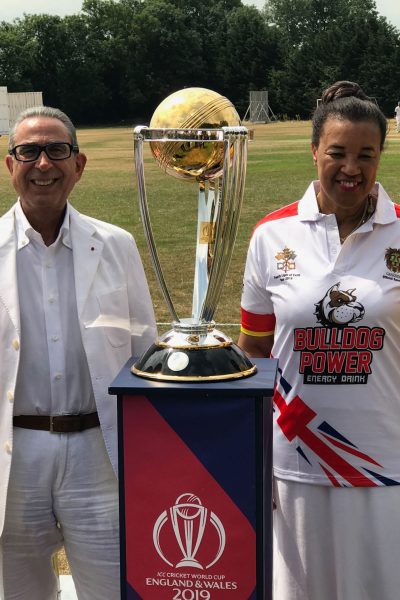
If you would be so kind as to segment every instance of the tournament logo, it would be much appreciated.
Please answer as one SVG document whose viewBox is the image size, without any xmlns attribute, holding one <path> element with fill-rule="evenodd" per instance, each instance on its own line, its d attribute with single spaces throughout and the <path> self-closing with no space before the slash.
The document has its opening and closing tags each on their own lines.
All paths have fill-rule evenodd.
<svg viewBox="0 0 400 600">
<path fill-rule="evenodd" d="M 387 268 L 393 273 L 398 274 L 400 273 L 400 249 L 387 248 L 385 252 L 385 259 Z"/>
<path fill-rule="evenodd" d="M 284 273 L 295 269 L 296 265 L 294 260 L 296 257 L 296 253 L 292 250 L 286 247 L 284 249 L 276 254 L 275 257 L 277 261 L 277 269 L 284 271 Z"/>
<path fill-rule="evenodd" d="M 156 551 L 165 563 L 172 567 L 178 568 L 194 567 L 200 569 L 208 569 L 218 561 L 224 552 L 226 541 L 225 527 L 215 513 L 203 506 L 199 498 L 191 493 L 184 493 L 178 497 L 174 505 L 161 513 L 157 519 L 153 529 L 153 541 Z M 177 549 L 181 559 L 173 562 L 170 559 L 169 552 L 175 555 Z M 201 555 L 207 559 L 202 561 L 197 558 L 201 546 L 206 546 Z"/>
<path fill-rule="evenodd" d="M 329 288 L 321 300 L 315 304 L 316 308 L 314 314 L 322 327 L 299 328 L 294 330 L 294 343 L 293 350 L 300 353 L 299 371 L 303 376 L 303 383 L 308 384 L 366 384 L 372 371 L 371 366 L 374 352 L 383 349 L 385 330 L 380 327 L 359 326 L 355 327 L 351 324 L 361 321 L 365 315 L 365 308 L 357 299 L 355 288 L 346 290 L 341 289 L 339 282 Z"/>
</svg>

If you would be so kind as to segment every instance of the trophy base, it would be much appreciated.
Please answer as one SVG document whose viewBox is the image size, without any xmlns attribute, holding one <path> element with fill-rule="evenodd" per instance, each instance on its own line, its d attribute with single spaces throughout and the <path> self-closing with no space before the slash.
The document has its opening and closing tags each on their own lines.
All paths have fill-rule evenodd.
<svg viewBox="0 0 400 600">
<path fill-rule="evenodd" d="M 213 324 L 207 324 L 208 332 L 204 334 L 193 327 L 181 327 L 174 323 L 174 330 L 169 331 L 159 340 L 153 344 L 131 368 L 131 372 L 137 376 L 161 381 L 204 382 L 227 380 L 248 377 L 256 373 L 256 368 L 241 349 L 220 331 L 213 329 Z"/>
</svg>

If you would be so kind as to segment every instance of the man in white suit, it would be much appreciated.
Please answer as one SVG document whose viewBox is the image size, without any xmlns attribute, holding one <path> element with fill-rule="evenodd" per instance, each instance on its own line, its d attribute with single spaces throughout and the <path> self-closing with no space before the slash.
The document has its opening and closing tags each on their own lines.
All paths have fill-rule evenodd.
<svg viewBox="0 0 400 600">
<path fill-rule="evenodd" d="M 122 229 L 80 214 L 68 203 L 68 196 L 84 171 L 87 157 L 79 151 L 74 126 L 63 112 L 47 107 L 39 107 L 22 112 L 11 134 L 6 163 L 19 198 L 17 202 L 0 220 L 0 564 L 0 598 L 7 600 L 54 600 L 57 596 L 57 583 L 51 564 L 51 555 L 64 544 L 67 553 L 79 600 L 116 600 L 120 597 L 119 575 L 116 399 L 108 395 L 108 386 L 128 359 L 143 352 L 155 339 L 154 315 L 142 265 L 132 236 Z"/>
</svg>

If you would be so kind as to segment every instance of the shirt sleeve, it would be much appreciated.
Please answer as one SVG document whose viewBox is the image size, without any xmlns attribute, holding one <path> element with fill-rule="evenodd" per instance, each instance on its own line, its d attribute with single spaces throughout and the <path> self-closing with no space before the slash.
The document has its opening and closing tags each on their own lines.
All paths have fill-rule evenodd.
<svg viewBox="0 0 400 600">
<path fill-rule="evenodd" d="M 261 235 L 256 231 L 251 240 L 247 256 L 244 278 L 241 305 L 241 331 L 247 335 L 260 336 L 273 335 L 275 326 L 275 318 L 273 305 L 270 293 L 267 288 L 267 283 L 269 276 L 268 258 Z"/>
</svg>

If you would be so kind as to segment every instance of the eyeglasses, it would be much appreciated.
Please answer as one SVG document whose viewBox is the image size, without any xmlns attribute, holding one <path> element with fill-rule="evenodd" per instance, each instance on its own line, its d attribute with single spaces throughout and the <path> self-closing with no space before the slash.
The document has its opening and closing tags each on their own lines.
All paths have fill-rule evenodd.
<svg viewBox="0 0 400 600">
<path fill-rule="evenodd" d="M 26 162 L 32 162 L 37 160 L 42 152 L 44 151 L 48 158 L 53 161 L 65 160 L 71 156 L 72 152 L 79 152 L 79 147 L 66 142 L 53 142 L 45 145 L 33 144 L 24 144 L 18 145 L 9 150 L 9 154 L 14 156 L 17 161 Z"/>
</svg>

